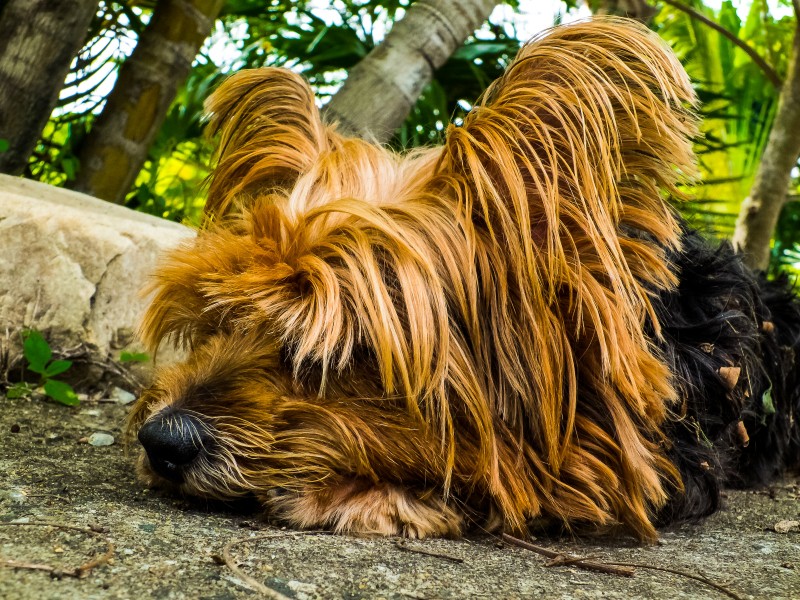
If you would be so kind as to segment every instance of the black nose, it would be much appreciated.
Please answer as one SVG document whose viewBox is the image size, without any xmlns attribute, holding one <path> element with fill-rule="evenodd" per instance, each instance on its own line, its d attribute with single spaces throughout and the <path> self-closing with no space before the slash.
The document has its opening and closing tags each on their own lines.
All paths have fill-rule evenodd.
<svg viewBox="0 0 800 600">
<path fill-rule="evenodd" d="M 195 460 L 201 451 L 212 440 L 200 418 L 177 411 L 155 417 L 146 423 L 138 432 L 138 438 L 146 450 L 150 464 L 154 471 L 165 478 L 178 483 L 183 481 L 184 469 Z"/>
</svg>

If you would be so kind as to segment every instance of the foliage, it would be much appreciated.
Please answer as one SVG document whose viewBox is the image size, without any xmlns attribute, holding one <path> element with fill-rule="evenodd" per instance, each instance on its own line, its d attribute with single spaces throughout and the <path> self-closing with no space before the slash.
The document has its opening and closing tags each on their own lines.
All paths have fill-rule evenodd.
<svg viewBox="0 0 800 600">
<path fill-rule="evenodd" d="M 213 34 L 197 58 L 191 74 L 175 100 L 127 199 L 127 206 L 178 221 L 198 223 L 213 151 L 202 133 L 204 100 L 227 73 L 246 68 L 281 65 L 304 72 L 324 105 L 342 83 L 348 70 L 377 46 L 395 21 L 401 18 L 412 0 L 227 0 Z M 696 143 L 704 182 L 694 190 L 696 200 L 685 207 L 687 215 L 701 229 L 723 237 L 731 234 L 742 198 L 747 195 L 775 114 L 777 91 L 750 58 L 728 39 L 676 8 L 656 2 L 659 11 L 650 25 L 674 48 L 695 83 L 702 104 L 703 138 Z M 152 12 L 155 0 L 102 0 L 84 47 L 74 63 L 61 98 L 30 163 L 27 176 L 58 185 L 64 185 L 77 172 L 77 152 L 112 83 L 119 64 L 129 55 Z M 440 69 L 390 143 L 396 150 L 440 142 L 450 121 L 457 124 L 488 83 L 498 76 L 520 47 L 519 35 L 507 21 L 488 25 L 474 35 Z M 685 4 L 713 20 L 754 49 L 781 75 L 785 73 L 795 24 L 788 0 L 778 0 L 778 9 L 766 0 L 724 1 L 716 12 L 699 0 L 683 0 Z M 784 211 L 773 249 L 776 266 L 800 263 L 800 207 L 791 202 Z M 581 3 L 571 0 L 562 3 L 562 12 L 574 9 Z M 800 178 L 796 177 L 793 188 L 800 197 Z"/>
<path fill-rule="evenodd" d="M 124 351 L 120 353 L 119 362 L 123 363 L 140 362 L 138 363 L 147 362 L 150 358 L 148 354 L 139 352 L 132 352 Z"/>
<path fill-rule="evenodd" d="M 303 71 L 324 104 L 342 83 L 348 70 L 376 46 L 409 5 L 409 0 L 383 0 L 374 3 L 361 0 L 337 0 L 326 6 L 319 2 L 274 0 L 229 0 L 222 12 L 216 30 L 197 58 L 191 75 L 175 99 L 144 166 L 126 200 L 127 206 L 165 218 L 197 224 L 200 216 L 212 152 L 202 133 L 204 99 L 226 74 L 235 70 L 268 66 L 284 66 Z M 118 66 L 135 45 L 136 38 L 148 22 L 154 2 L 120 2 L 103 0 L 87 37 L 86 45 L 73 65 L 64 92 L 28 166 L 27 176 L 59 186 L 74 178 L 80 146 L 102 103 Z M 470 40 L 441 68 L 391 143 L 395 148 L 406 148 L 439 141 L 448 122 L 459 119 L 490 81 L 498 76 L 519 47 L 519 41 L 501 25 L 493 25 Z"/>
<path fill-rule="evenodd" d="M 138 34 L 146 23 L 147 12 L 134 8 L 132 3 L 101 0 L 96 14 L 87 33 L 86 43 L 74 60 L 54 111 L 29 162 L 25 176 L 56 185 L 63 185 L 74 177 L 78 166 L 77 151 L 96 114 L 102 106 L 114 80 L 119 66 L 135 45 Z"/>
<path fill-rule="evenodd" d="M 687 216 L 701 229 L 719 236 L 729 237 L 732 233 L 741 202 L 748 194 L 775 115 L 778 91 L 764 74 L 743 51 L 726 38 L 685 13 L 664 5 L 654 20 L 653 27 L 675 50 L 694 82 L 701 102 L 702 130 L 703 136 L 696 144 L 703 180 L 695 191 L 696 199 L 686 207 Z M 743 19 L 731 0 L 726 0 L 716 13 L 698 0 L 683 2 L 720 24 L 730 33 L 752 47 L 782 77 L 787 71 L 795 25 L 794 16 L 773 16 L 764 0 L 753 1 Z M 800 224 L 794 216 L 798 209 L 788 207 L 777 230 L 773 254 L 775 266 L 796 263 L 799 257 Z"/>
<path fill-rule="evenodd" d="M 8 398 L 18 398 L 29 395 L 39 386 L 45 395 L 62 404 L 72 406 L 79 404 L 78 398 L 74 390 L 68 383 L 55 379 L 56 376 L 64 373 L 72 366 L 72 362 L 67 360 L 53 360 L 51 348 L 40 332 L 32 330 L 23 332 L 23 353 L 27 363 L 27 370 L 39 375 L 39 381 L 36 387 L 24 381 L 12 385 L 6 392 Z"/>
<path fill-rule="evenodd" d="M 704 228 L 712 228 L 722 235 L 732 232 L 739 204 L 748 191 L 774 112 L 777 91 L 746 55 L 729 40 L 688 15 L 666 5 L 655 18 L 654 27 L 672 46 L 695 83 L 701 103 L 703 136 L 696 144 L 704 183 L 697 191 L 698 202 L 692 207 L 694 216 L 705 218 Z M 733 35 L 763 51 L 755 44 L 759 27 L 765 21 L 755 2 L 743 23 L 731 2 L 724 2 L 718 15 L 695 0 L 686 3 L 720 24 Z"/>
<path fill-rule="evenodd" d="M 323 105 L 343 82 L 347 72 L 379 43 L 394 21 L 401 18 L 409 4 L 409 0 L 383 0 L 379 2 L 366 2 L 362 0 L 345 0 L 333 3 L 325 11 L 300 5 L 276 27 L 274 21 L 266 22 L 262 19 L 246 20 L 247 30 L 241 42 L 241 56 L 236 68 L 250 68 L 272 65 L 286 66 L 301 70 L 315 89 Z M 491 81 L 500 75 L 519 47 L 520 42 L 499 23 L 487 27 L 465 43 L 435 75 L 434 79 L 425 89 L 409 117 L 389 144 L 397 148 L 405 148 L 438 142 L 451 119 L 458 120 Z"/>
</svg>

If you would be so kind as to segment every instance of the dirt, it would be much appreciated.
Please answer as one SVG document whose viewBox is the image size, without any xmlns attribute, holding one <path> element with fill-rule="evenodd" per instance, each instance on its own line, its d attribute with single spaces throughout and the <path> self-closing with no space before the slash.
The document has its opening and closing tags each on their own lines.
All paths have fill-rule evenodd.
<svg viewBox="0 0 800 600">
<path fill-rule="evenodd" d="M 73 409 L 38 400 L 0 400 L 0 564 L 10 560 L 68 571 L 106 552 L 106 538 L 116 546 L 111 560 L 79 579 L 38 570 L 0 568 L 0 598 L 11 600 L 42 599 L 228 599 L 260 597 L 218 558 L 226 542 L 274 533 L 282 536 L 238 544 L 232 551 L 243 572 L 288 597 L 302 599 L 575 598 L 726 598 L 724 593 L 705 584 L 670 573 L 639 568 L 631 578 L 579 570 L 576 566 L 546 566 L 547 559 L 532 552 L 503 544 L 491 536 L 473 536 L 460 540 L 432 540 L 407 544 L 438 555 L 430 556 L 400 550 L 394 540 L 317 535 L 293 535 L 266 524 L 251 507 L 222 507 L 190 502 L 145 489 L 134 478 L 131 458 L 120 443 L 121 425 L 128 407 L 109 402 L 87 402 Z M 767 489 L 726 492 L 725 509 L 703 522 L 662 532 L 660 544 L 645 547 L 627 539 L 538 538 L 535 543 L 559 552 L 591 557 L 595 561 L 632 562 L 701 574 L 742 598 L 800 599 L 800 532 L 792 525 L 785 534 L 774 531 L 775 523 L 800 520 L 800 478 L 790 476 Z M 111 446 L 91 446 L 85 439 L 97 432 L 111 433 L 116 440 Z M 97 534 L 32 525 L 36 521 L 95 528 Z"/>
</svg>

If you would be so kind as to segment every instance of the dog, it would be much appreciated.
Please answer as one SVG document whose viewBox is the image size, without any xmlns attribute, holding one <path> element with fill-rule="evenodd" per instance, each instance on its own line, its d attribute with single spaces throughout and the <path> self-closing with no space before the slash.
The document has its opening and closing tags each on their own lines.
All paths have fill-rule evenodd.
<svg viewBox="0 0 800 600">
<path fill-rule="evenodd" d="M 691 142 L 697 134 L 696 98 L 684 69 L 663 42 L 639 23 L 620 19 L 597 19 L 553 28 L 530 41 L 457 126 L 450 125 L 443 145 L 399 154 L 364 140 L 347 137 L 322 120 L 309 85 L 297 74 L 273 67 L 240 72 L 226 80 L 207 102 L 210 132 L 219 139 L 218 161 L 209 186 L 205 225 L 196 238 L 169 253 L 155 274 L 141 332 L 152 352 L 166 341 L 188 351 L 183 363 L 162 368 L 134 406 L 127 424 L 143 445 L 137 468 L 143 482 L 192 496 L 228 500 L 253 495 L 272 518 L 291 526 L 367 535 L 458 536 L 473 526 L 522 534 L 542 525 L 580 532 L 623 531 L 647 542 L 657 538 L 657 526 L 705 516 L 719 507 L 721 486 L 761 484 L 800 462 L 798 359 L 800 308 L 785 279 L 770 281 L 750 271 L 727 243 L 715 247 L 686 225 L 673 206 L 697 175 Z"/>
</svg>

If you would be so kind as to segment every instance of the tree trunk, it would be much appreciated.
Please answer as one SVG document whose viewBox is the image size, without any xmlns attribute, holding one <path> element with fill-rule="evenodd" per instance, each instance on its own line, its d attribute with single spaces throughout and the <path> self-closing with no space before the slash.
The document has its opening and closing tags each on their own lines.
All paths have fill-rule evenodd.
<svg viewBox="0 0 800 600">
<path fill-rule="evenodd" d="M 794 38 L 789 69 L 779 97 L 777 114 L 754 180 L 750 195 L 742 204 L 733 238 L 734 246 L 744 254 L 745 261 L 753 268 L 766 269 L 769 263 L 770 243 L 781 210 L 787 199 L 792 171 L 800 156 L 800 22 Z"/>
<path fill-rule="evenodd" d="M 133 53 L 122 65 L 117 82 L 108 97 L 104 108 L 91 129 L 79 152 L 80 169 L 72 188 L 116 203 L 122 203 L 147 157 L 148 150 L 157 133 L 178 90 L 188 75 L 197 52 L 212 29 L 213 23 L 226 0 L 162 0 L 157 3 L 150 21 L 141 36 Z"/>
<path fill-rule="evenodd" d="M 404 120 L 427 84 L 431 81 L 435 70 L 443 65 L 451 55 L 488 17 L 498 2 L 490 0 L 419 0 L 411 5 L 402 20 L 396 22 L 386 38 L 351 70 L 344 85 L 333 97 L 325 109 L 326 121 L 338 122 L 342 132 L 382 142 L 387 141 Z"/>
<path fill-rule="evenodd" d="M 647 23 L 658 13 L 658 9 L 652 5 L 648 4 L 647 0 L 589 0 L 587 4 L 592 13 L 598 15 L 613 15 L 633 18 Z"/>
<path fill-rule="evenodd" d="M 98 7 L 98 0 L 7 0 L 0 4 L 0 139 L 6 150 L 0 152 L 0 172 L 12 174 L 22 173 L 46 123 L 57 101 L 72 60 L 83 44 L 92 19 Z"/>
</svg>

